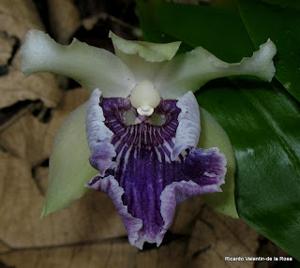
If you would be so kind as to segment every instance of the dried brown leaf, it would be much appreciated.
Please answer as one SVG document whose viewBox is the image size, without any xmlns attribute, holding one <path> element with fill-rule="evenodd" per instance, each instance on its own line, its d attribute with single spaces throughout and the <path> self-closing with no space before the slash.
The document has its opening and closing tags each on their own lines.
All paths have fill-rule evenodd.
<svg viewBox="0 0 300 268">
<path fill-rule="evenodd" d="M 1 66 L 5 66 L 8 62 L 13 52 L 13 48 L 16 44 L 16 39 L 11 37 L 6 34 L 2 32 L 0 32 L 0 64 Z"/>
<path fill-rule="evenodd" d="M 62 101 L 58 108 L 52 113 L 52 117 L 49 123 L 44 123 L 30 113 L 29 112 L 0 133 L 0 145 L 7 151 L 13 155 L 28 161 L 31 166 L 35 166 L 42 162 L 50 156 L 53 140 L 56 132 L 62 123 L 64 118 L 73 110 L 88 99 L 88 92 L 83 89 L 78 89 L 66 92 Z"/>
<path fill-rule="evenodd" d="M 8 253 L 0 255 L 0 258 L 8 265 L 25 268 L 50 268 L 54 267 L 65 268 L 69 267 L 76 268 L 111 268 L 121 267 L 128 268 L 132 267 L 155 268 L 178 268 L 185 267 L 187 260 L 185 253 L 186 241 L 175 241 L 158 249 L 154 249 L 145 251 L 139 251 L 135 248 L 129 245 L 125 239 L 118 240 L 101 242 L 92 244 L 90 243 L 86 244 L 68 245 L 60 247 L 47 248 L 43 249 L 25 249 L 13 250 Z"/>
<path fill-rule="evenodd" d="M 8 0 L 2 0 L 0 3 L 0 34 L 5 37 L 5 41 L 1 42 L 4 47 L 3 53 L 0 53 L 0 62 L 7 64 L 7 59 L 11 60 L 6 67 L 8 72 L 7 74 L 0 76 L 0 92 L 1 96 L 0 103 L 0 108 L 9 106 L 19 101 L 26 100 L 35 100 L 40 99 L 44 102 L 46 106 L 53 107 L 60 101 L 61 94 L 54 76 L 49 74 L 36 74 L 26 78 L 20 71 L 20 56 L 17 50 L 22 42 L 27 31 L 32 28 L 39 29 L 43 29 L 42 25 L 35 7 L 32 1 L 28 0 L 16 0 L 12 1 Z M 10 42 L 7 40 L 14 40 L 14 42 Z"/>
<path fill-rule="evenodd" d="M 31 0 L 13 0 L 15 1 L 7 0 L 1 0 L 0 5 L 0 21 L 1 23 L 0 30 L 9 33 L 14 36 L 23 37 L 26 32 L 24 30 L 32 28 L 37 28 L 42 29 L 43 27 L 36 9 L 35 6 Z"/>
<path fill-rule="evenodd" d="M 175 216 L 174 221 L 170 229 L 173 233 L 180 234 L 191 234 L 193 227 L 195 223 L 195 220 L 201 209 L 203 205 L 203 201 L 201 196 L 197 196 L 189 199 L 178 205 L 177 208 Z"/>
<path fill-rule="evenodd" d="M 44 160 L 50 156 L 47 153 L 43 148 L 44 140 L 48 127 L 48 124 L 42 123 L 35 117 L 29 113 L 22 117 L 17 121 L 1 133 L 0 134 L 0 145 L 8 151 L 13 155 L 28 161 L 30 166 L 34 166 L 40 163 Z"/>
<path fill-rule="evenodd" d="M 50 25 L 55 37 L 59 42 L 63 43 L 67 43 L 76 30 L 80 27 L 80 15 L 78 10 L 75 5 L 73 0 L 63 0 L 65 1 L 57 0 L 48 0 L 47 3 L 48 3 L 49 13 Z"/>
<path fill-rule="evenodd" d="M 43 196 L 32 177 L 31 168 L 26 161 L 0 152 L 0 171 L 1 175 L 0 182 L 0 240 L 14 249 L 21 248 L 61 245 L 86 241 L 96 241 L 114 237 L 124 236 L 125 232 L 124 228 L 108 197 L 101 193 L 91 192 L 79 201 L 69 208 L 55 214 L 42 219 L 40 217 L 41 209 L 43 202 Z"/>
<path fill-rule="evenodd" d="M 41 166 L 37 166 L 37 167 L 33 169 L 33 171 L 32 175 L 37 187 L 42 195 L 44 196 L 46 192 L 48 183 L 48 179 L 49 169 L 48 167 Z"/>
<path fill-rule="evenodd" d="M 197 221 L 190 240 L 189 249 L 189 256 L 191 256 L 191 267 L 199 267 L 200 265 L 204 267 L 242 267 L 240 268 L 254 267 L 254 262 L 225 262 L 224 258 L 227 256 L 229 257 L 248 256 L 256 256 L 256 252 L 258 247 L 258 234 L 244 223 L 240 220 L 233 219 L 223 215 L 217 214 L 207 207 L 205 207 Z"/>
<path fill-rule="evenodd" d="M 14 267 L 31 268 L 52 268 L 56 267 L 63 268 L 93 268 L 112 267 L 116 268 L 123 267 L 134 267 L 130 265 L 135 261 L 131 258 L 136 254 L 136 250 L 127 245 L 115 243 L 106 243 L 99 245 L 93 245 L 68 247 L 39 250 L 35 249 L 23 251 L 17 251 L 1 256 L 1 258 L 6 264 Z"/>
</svg>

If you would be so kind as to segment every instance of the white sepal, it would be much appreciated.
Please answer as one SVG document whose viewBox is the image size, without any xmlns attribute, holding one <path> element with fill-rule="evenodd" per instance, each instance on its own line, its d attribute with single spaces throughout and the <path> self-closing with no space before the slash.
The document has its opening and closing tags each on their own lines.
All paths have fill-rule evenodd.
<svg viewBox="0 0 300 268">
<path fill-rule="evenodd" d="M 217 78 L 238 75 L 249 75 L 254 76 L 266 81 L 271 81 L 275 73 L 273 58 L 276 53 L 276 47 L 270 39 L 267 42 L 261 45 L 258 51 L 254 52 L 252 56 L 243 58 L 240 63 L 227 63 L 219 59 L 208 51 L 201 47 L 196 48 L 193 50 L 184 54 L 177 56 L 171 61 L 165 64 L 165 65 L 160 71 L 154 82 L 154 86 L 158 89 L 162 98 L 176 98 L 189 91 L 195 91 L 209 81 Z"/>
<path fill-rule="evenodd" d="M 106 50 L 90 46 L 84 43 L 74 39 L 70 45 L 66 46 L 58 44 L 46 34 L 37 30 L 30 30 L 27 35 L 21 49 L 22 61 L 22 71 L 26 74 L 46 71 L 64 75 L 73 78 L 85 87 L 91 90 L 99 87 L 105 97 L 126 97 L 135 84 L 135 80 L 133 75 L 126 65 L 117 57 L 113 54 Z"/>
</svg>

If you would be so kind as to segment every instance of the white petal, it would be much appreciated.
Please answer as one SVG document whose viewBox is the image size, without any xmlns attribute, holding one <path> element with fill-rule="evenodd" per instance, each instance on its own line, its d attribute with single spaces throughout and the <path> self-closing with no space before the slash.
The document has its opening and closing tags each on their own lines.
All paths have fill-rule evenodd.
<svg viewBox="0 0 300 268">
<path fill-rule="evenodd" d="M 22 71 L 26 74 L 37 72 L 47 71 L 68 76 L 74 79 L 87 88 L 91 90 L 96 88 L 100 88 L 105 97 L 116 97 L 120 96 L 125 97 L 129 94 L 135 83 L 133 75 L 126 65 L 118 58 L 113 54 L 106 50 L 90 46 L 75 39 L 70 45 L 64 46 L 57 43 L 46 34 L 37 30 L 32 30 L 28 32 L 21 50 L 22 60 Z"/>
<path fill-rule="evenodd" d="M 85 127 L 86 111 L 86 104 L 83 104 L 73 112 L 69 116 L 65 121 L 59 130 L 56 136 L 53 150 L 50 158 L 49 177 L 49 182 L 45 204 L 43 210 L 43 216 L 66 207 L 73 201 L 81 197 L 85 193 L 86 189 L 85 185 L 91 178 L 97 174 L 96 170 L 92 168 L 89 162 L 89 158 L 90 152 L 88 147 Z"/>
<path fill-rule="evenodd" d="M 217 193 L 213 193 L 204 196 L 205 201 L 217 211 L 226 215 L 236 218 L 238 218 L 237 210 L 236 208 L 234 190 L 235 192 L 235 171 L 236 167 L 234 154 L 230 140 L 226 133 L 216 120 L 205 110 L 201 107 L 201 134 L 200 138 L 199 147 L 204 148 L 218 147 L 221 152 L 225 155 L 227 162 L 227 171 L 225 179 L 225 183 L 221 187 L 223 192 Z"/>
<path fill-rule="evenodd" d="M 259 50 L 253 53 L 252 57 L 243 58 L 240 63 L 235 63 L 229 64 L 217 58 L 212 54 L 203 48 L 199 47 L 185 54 L 176 57 L 162 68 L 154 83 L 156 88 L 161 94 L 162 98 L 176 98 L 188 91 L 195 91 L 207 82 L 213 79 L 227 76 L 240 75 L 252 75 L 267 81 L 271 81 L 275 73 L 275 68 L 272 60 L 276 52 L 276 48 L 274 44 L 270 39 L 267 42 L 260 46 Z"/>
<path fill-rule="evenodd" d="M 133 73 L 137 82 L 140 82 L 144 80 L 148 80 L 152 81 L 159 71 L 165 61 L 169 61 L 174 57 L 180 45 L 180 42 L 175 42 L 163 44 L 152 43 L 148 42 L 140 41 L 132 41 L 123 39 L 114 34 L 111 31 L 109 35 L 112 40 L 116 55 L 126 64 Z"/>
<path fill-rule="evenodd" d="M 136 41 L 126 40 L 116 35 L 110 31 L 109 36 L 112 40 L 115 49 L 117 54 L 122 53 L 129 55 L 137 55 L 149 62 L 160 62 L 172 59 L 175 55 L 179 47 L 181 42 L 174 42 L 161 44 L 159 43 L 154 43 L 142 41 Z"/>
</svg>

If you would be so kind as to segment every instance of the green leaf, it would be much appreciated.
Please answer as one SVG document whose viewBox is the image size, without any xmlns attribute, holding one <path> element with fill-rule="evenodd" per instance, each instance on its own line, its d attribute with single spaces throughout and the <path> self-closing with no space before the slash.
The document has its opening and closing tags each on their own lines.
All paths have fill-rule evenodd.
<svg viewBox="0 0 300 268">
<path fill-rule="evenodd" d="M 294 127 L 300 124 L 299 107 L 280 90 L 264 84 L 250 83 L 226 84 L 211 86 L 202 92 L 198 92 L 198 101 L 215 116 L 227 132 L 233 144 L 238 166 L 238 171 L 236 183 L 237 191 L 237 202 L 239 215 L 243 218 L 260 233 L 272 240 L 292 255 L 300 259 L 299 251 L 300 241 L 295 237 L 300 237 L 300 211 L 299 206 L 300 184 L 300 131 Z"/>
<path fill-rule="evenodd" d="M 278 56 L 276 78 L 280 81 L 290 94 L 300 101 L 300 89 L 299 91 L 300 78 L 300 9 L 294 9 L 300 6 L 299 1 L 288 2 L 276 0 L 262 2 L 257 0 L 239 0 L 240 13 L 246 28 L 255 46 L 257 46 L 262 42 L 269 38 L 276 44 L 278 51 Z"/>
<path fill-rule="evenodd" d="M 231 62 L 237 62 L 246 56 L 251 56 L 253 52 L 253 47 L 250 39 L 242 24 L 240 17 L 232 11 L 220 8 L 213 9 L 208 6 L 196 6 L 164 3 L 156 4 L 152 3 L 148 4 L 142 1 L 138 1 L 138 15 L 140 13 L 141 25 L 144 31 L 145 37 L 149 38 L 157 42 L 177 40 L 183 40 L 187 47 L 192 48 L 197 46 L 201 46 L 208 50 L 216 56 L 224 61 Z M 226 32 L 226 34 L 218 35 L 217 32 Z M 205 37 L 210 35 L 210 40 Z M 231 41 L 236 39 L 236 43 Z"/>
<path fill-rule="evenodd" d="M 287 7 L 300 10 L 300 2 L 296 0 L 261 0 L 262 2 L 272 5 L 276 5 L 282 7 Z"/>
<path fill-rule="evenodd" d="M 230 81 L 224 79 L 208 85 L 197 94 L 199 103 L 213 115 L 226 131 L 232 143 L 237 161 L 236 195 L 239 215 L 243 218 L 260 233 L 267 237 L 296 258 L 300 260 L 300 209 L 299 205 L 300 187 L 300 128 L 299 104 L 277 83 L 270 84 L 253 81 Z M 149 16 L 143 22 L 143 15 L 146 11 L 151 14 L 155 31 L 151 31 L 151 35 L 157 39 L 162 35 L 182 41 L 190 46 L 203 46 L 222 59 L 233 60 L 250 54 L 252 49 L 250 40 L 240 18 L 238 18 L 235 12 L 208 7 L 196 6 L 185 6 L 173 4 L 155 4 L 155 11 L 145 4 L 138 4 L 139 12 L 142 25 L 148 24 L 144 31 L 151 27 Z M 291 46 L 291 51 L 281 50 L 277 59 L 288 57 L 284 53 L 294 53 Z M 269 25 L 270 29 L 266 28 L 269 32 L 274 32 L 274 25 Z M 253 18 L 263 16 L 253 11 Z M 256 27 L 266 27 L 260 24 Z"/>
</svg>

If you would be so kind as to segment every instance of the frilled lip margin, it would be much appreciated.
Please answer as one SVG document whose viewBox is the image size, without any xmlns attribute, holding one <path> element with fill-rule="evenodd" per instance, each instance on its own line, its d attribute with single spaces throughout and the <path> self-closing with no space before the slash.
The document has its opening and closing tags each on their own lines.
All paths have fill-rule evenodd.
<svg viewBox="0 0 300 268">
<path fill-rule="evenodd" d="M 109 195 L 122 218 L 128 233 L 129 242 L 142 250 L 144 242 L 160 245 L 167 230 L 172 223 L 175 213 L 176 205 L 189 197 L 201 194 L 221 191 L 220 187 L 224 182 L 226 171 L 226 158 L 219 152 L 218 148 L 200 149 L 195 148 L 198 142 L 200 133 L 200 118 L 198 104 L 193 94 L 188 92 L 177 100 L 163 100 L 155 110 L 156 114 L 164 117 L 164 122 L 160 125 L 153 124 L 146 118 L 136 118 L 136 124 L 126 124 L 125 119 L 125 113 L 133 110 L 129 100 L 125 98 L 101 98 L 100 90 L 95 90 L 90 98 L 87 113 L 87 134 L 91 154 L 90 161 L 93 166 L 99 170 L 99 174 L 90 180 L 88 184 L 90 188 L 105 192 Z"/>
</svg>

